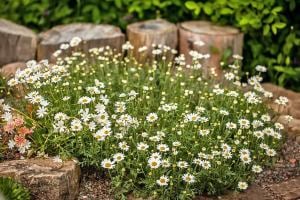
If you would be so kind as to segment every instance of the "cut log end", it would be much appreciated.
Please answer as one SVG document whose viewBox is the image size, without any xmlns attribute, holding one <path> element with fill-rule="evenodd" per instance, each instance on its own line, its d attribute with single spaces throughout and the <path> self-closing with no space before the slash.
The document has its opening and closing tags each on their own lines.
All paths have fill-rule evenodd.
<svg viewBox="0 0 300 200">
<path fill-rule="evenodd" d="M 236 29 L 228 26 L 221 26 L 215 25 L 209 22 L 203 21 L 191 21 L 187 22 L 181 23 L 181 28 L 191 32 L 200 34 L 217 35 L 222 35 L 226 36 L 232 34 L 239 34 L 239 30 Z"/>
<path fill-rule="evenodd" d="M 133 50 L 134 55 L 139 61 L 143 61 L 144 59 L 151 58 L 152 45 L 163 45 L 168 46 L 173 49 L 176 49 L 178 41 L 177 36 L 177 29 L 176 25 L 169 22 L 165 20 L 160 19 L 156 20 L 151 20 L 140 22 L 134 23 L 127 26 L 127 34 L 129 42 L 135 47 L 134 52 Z M 138 48 L 146 46 L 148 50 L 144 54 L 142 59 Z"/>
<path fill-rule="evenodd" d="M 164 33 L 170 31 L 176 31 L 177 29 L 175 25 L 165 20 L 159 19 L 157 20 L 151 20 L 140 22 L 135 23 L 128 25 L 127 30 L 130 34 L 132 32 L 148 34 L 159 34 Z"/>
<path fill-rule="evenodd" d="M 112 49 L 116 49 L 117 51 L 121 51 L 121 47 L 125 40 L 125 35 L 121 32 L 120 28 L 110 25 L 98 25 L 86 23 L 73 23 L 75 24 L 64 25 L 60 25 L 55 27 L 39 35 L 40 41 L 38 48 L 38 60 L 45 59 L 50 59 L 53 53 L 58 50 L 61 44 L 70 42 L 72 38 L 76 37 L 80 37 L 83 41 L 77 49 L 83 50 L 81 51 L 86 52 L 91 48 L 98 47 L 110 46 Z"/>
<path fill-rule="evenodd" d="M 227 26 L 221 26 L 215 25 L 209 22 L 203 21 L 187 21 L 189 22 L 184 22 L 179 25 L 179 47 L 180 53 L 184 54 L 188 63 L 191 63 L 192 58 L 189 54 L 190 50 L 195 50 L 203 54 L 210 53 L 210 58 L 202 61 L 202 64 L 204 68 L 204 71 L 208 72 L 211 71 L 210 69 L 214 68 L 216 73 L 219 75 L 222 73 L 220 65 L 224 52 L 229 49 L 233 55 L 234 54 L 242 55 L 243 43 L 243 34 L 237 29 Z M 204 43 L 204 45 L 197 45 L 198 40 Z"/>
</svg>

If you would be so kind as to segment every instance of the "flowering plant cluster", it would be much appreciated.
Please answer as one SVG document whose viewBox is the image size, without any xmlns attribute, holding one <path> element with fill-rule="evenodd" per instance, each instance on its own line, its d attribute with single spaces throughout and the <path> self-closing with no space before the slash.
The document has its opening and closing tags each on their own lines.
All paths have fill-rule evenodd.
<svg viewBox="0 0 300 200">
<path fill-rule="evenodd" d="M 176 51 L 161 45 L 153 45 L 153 58 L 148 62 L 140 64 L 131 55 L 132 46 L 128 43 L 123 45 L 123 51 L 119 53 L 107 47 L 89 49 L 89 53 L 74 52 L 69 56 L 62 58 L 58 57 L 65 49 L 72 48 L 80 43 L 80 39 L 76 38 L 71 44 L 64 44 L 60 50 L 55 53 L 57 60 L 56 64 L 50 64 L 45 60 L 40 62 L 28 61 L 26 69 L 17 71 L 16 75 L 7 83 L 12 87 L 22 85 L 27 95 L 14 106 L 25 114 L 27 106 L 31 106 L 32 122 L 37 124 L 32 137 L 32 147 L 36 152 L 54 154 L 63 157 L 76 156 L 82 165 L 95 166 L 109 174 L 117 198 L 125 198 L 130 191 L 139 196 L 150 196 L 157 199 L 189 199 L 201 193 L 218 194 L 230 189 L 245 190 L 256 173 L 260 173 L 266 165 L 271 164 L 281 143 L 283 125 L 274 123 L 268 109 L 264 104 L 265 100 L 274 100 L 272 94 L 261 87 L 261 74 L 267 70 L 264 66 L 257 66 L 258 75 L 249 78 L 247 83 L 241 83 L 240 56 L 234 56 L 235 61 L 224 74 L 224 80 L 218 81 L 212 77 L 217 75 L 213 72 L 203 77 L 201 60 L 209 58 L 208 54 L 203 55 L 195 51 L 191 52 L 193 64 L 186 64 L 184 55 L 177 56 L 172 62 L 167 59 L 175 55 Z M 282 106 L 289 102 L 286 98 L 282 97 L 274 101 Z M 141 54 L 148 49 L 142 46 L 139 50 Z"/>
<path fill-rule="evenodd" d="M 7 158 L 22 158 L 30 147 L 31 143 L 28 139 L 28 137 L 32 134 L 33 130 L 32 127 L 28 126 L 25 122 L 22 116 L 13 116 L 11 111 L 11 107 L 7 104 L 5 104 L 3 99 L 1 99 L 0 104 L 1 109 L 0 112 L 2 115 L 3 122 L 1 123 L 2 125 L 0 131 L 1 131 L 0 140 L 3 151 L 2 153 L 7 155 L 1 155 Z"/>
</svg>

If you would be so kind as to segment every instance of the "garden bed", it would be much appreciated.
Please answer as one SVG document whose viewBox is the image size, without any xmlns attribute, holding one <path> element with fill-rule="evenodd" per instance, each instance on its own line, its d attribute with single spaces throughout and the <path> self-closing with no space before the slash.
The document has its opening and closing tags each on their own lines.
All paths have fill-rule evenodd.
<svg viewBox="0 0 300 200">
<path fill-rule="evenodd" d="M 280 111 L 289 105 L 289 100 L 283 96 L 274 96 L 261 85 L 262 75 L 267 69 L 263 66 L 256 66 L 257 76 L 248 77 L 247 83 L 240 82 L 244 75 L 240 68 L 242 56 L 233 55 L 233 63 L 227 66 L 224 76 L 214 79 L 219 75 L 212 71 L 202 72 L 202 62 L 211 56 L 190 50 L 191 62 L 187 64 L 183 55 L 171 59 L 177 52 L 169 47 L 161 45 L 154 45 L 149 49 L 151 56 L 146 58 L 147 62 L 139 63 L 132 55 L 133 46 L 128 42 L 123 45 L 121 54 L 108 47 L 93 48 L 86 52 L 77 51 L 83 42 L 80 37 L 75 37 L 67 44 L 61 45 L 61 49 L 53 53 L 57 63 L 51 64 L 44 60 L 40 62 L 33 61 L 27 62 L 27 68 L 16 73 L 15 77 L 8 81 L 8 86 L 25 92 L 17 100 L 11 99 L 11 107 L 2 101 L 2 117 L 4 123 L 2 140 L 7 152 L 24 157 L 40 157 L 55 156 L 55 162 L 77 157 L 81 166 L 94 167 L 98 172 L 88 171 L 83 176 L 80 198 L 115 198 L 120 199 L 135 196 L 142 198 L 165 199 L 192 199 L 200 195 L 216 196 L 231 191 L 241 192 L 246 190 L 259 173 L 256 185 L 272 184 L 278 180 L 299 175 L 297 170 L 299 145 L 287 139 L 286 148 L 278 155 L 284 141 L 283 125 L 275 120 L 282 114 L 270 109 L 267 105 L 273 102 Z M 286 116 L 282 118 L 286 123 L 292 120 L 292 116 Z M 143 55 L 145 48 L 141 47 L 138 52 Z M 279 159 L 283 160 L 276 163 L 275 168 L 269 168 Z M 109 179 L 102 179 L 101 174 L 105 174 Z M 280 162 L 285 170 L 279 170 Z M 97 192 L 89 196 L 95 189 Z M 263 169 L 270 170 L 263 173 Z M 289 166 L 290 173 L 286 171 Z M 108 193 L 110 187 L 112 192 Z"/>
</svg>

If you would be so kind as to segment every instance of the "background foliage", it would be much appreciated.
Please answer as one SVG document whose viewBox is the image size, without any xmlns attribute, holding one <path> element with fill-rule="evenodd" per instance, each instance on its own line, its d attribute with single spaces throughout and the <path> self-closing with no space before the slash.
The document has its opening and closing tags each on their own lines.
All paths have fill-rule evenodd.
<svg viewBox="0 0 300 200">
<path fill-rule="evenodd" d="M 128 23 L 139 20 L 160 17 L 176 22 L 193 19 L 205 19 L 222 24 L 231 25 L 241 29 L 245 34 L 244 57 L 244 67 L 251 72 L 257 64 L 266 65 L 269 69 L 268 77 L 272 82 L 276 82 L 280 85 L 300 90 L 300 27 L 299 29 L 300 13 L 296 11 L 300 9 L 300 1 L 296 0 L 226 0 L 203 0 L 199 1 L 173 0 L 2 0 L 0 3 L 0 16 L 28 26 L 38 31 L 47 29 L 55 25 L 73 22 L 82 22 L 109 23 L 121 26 L 124 29 Z"/>
</svg>

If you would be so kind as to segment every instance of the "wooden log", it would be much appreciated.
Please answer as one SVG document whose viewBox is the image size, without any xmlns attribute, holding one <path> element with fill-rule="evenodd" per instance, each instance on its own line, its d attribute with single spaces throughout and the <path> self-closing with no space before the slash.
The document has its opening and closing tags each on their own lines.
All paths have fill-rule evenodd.
<svg viewBox="0 0 300 200">
<path fill-rule="evenodd" d="M 141 62 L 153 57 L 152 52 L 154 48 L 153 45 L 158 45 L 167 46 L 172 49 L 176 49 L 178 41 L 177 33 L 177 29 L 176 25 L 162 19 L 155 20 L 149 20 L 141 22 L 134 23 L 127 26 L 127 34 L 129 42 L 134 46 L 133 54 L 137 60 Z M 138 50 L 142 47 L 147 47 L 143 53 Z"/>
<path fill-rule="evenodd" d="M 243 42 L 243 34 L 237 29 L 231 27 L 225 26 L 218 26 L 206 21 L 190 21 L 179 24 L 179 49 L 180 53 L 186 56 L 187 63 L 191 63 L 191 57 L 188 53 L 192 50 L 196 50 L 200 53 L 205 54 L 210 53 L 210 59 L 204 59 L 202 64 L 205 72 L 207 72 L 214 67 L 217 74 L 221 74 L 221 70 L 220 63 L 225 50 L 229 49 L 232 51 L 232 55 L 236 54 L 242 56 Z M 203 44 L 200 44 L 202 40 Z"/>
<path fill-rule="evenodd" d="M 35 59 L 37 42 L 37 37 L 35 33 L 29 29 L 20 25 L 14 23 L 4 19 L 0 19 L 0 66 L 10 63 L 20 61 L 26 61 L 30 60 Z"/>
<path fill-rule="evenodd" d="M 120 52 L 125 39 L 124 35 L 119 28 L 111 25 L 100 25 L 85 23 L 75 23 L 73 24 L 56 26 L 49 30 L 40 34 L 39 37 L 40 42 L 38 46 L 38 50 L 37 55 L 38 60 L 47 59 L 53 60 L 54 59 L 52 54 L 59 49 L 61 44 L 65 44 L 70 42 L 72 38 L 77 37 L 81 38 L 83 42 L 80 43 L 76 48 L 76 50 L 80 50 L 87 53 L 90 48 L 92 48 L 109 46 L 113 49 L 115 49 Z"/>
</svg>

